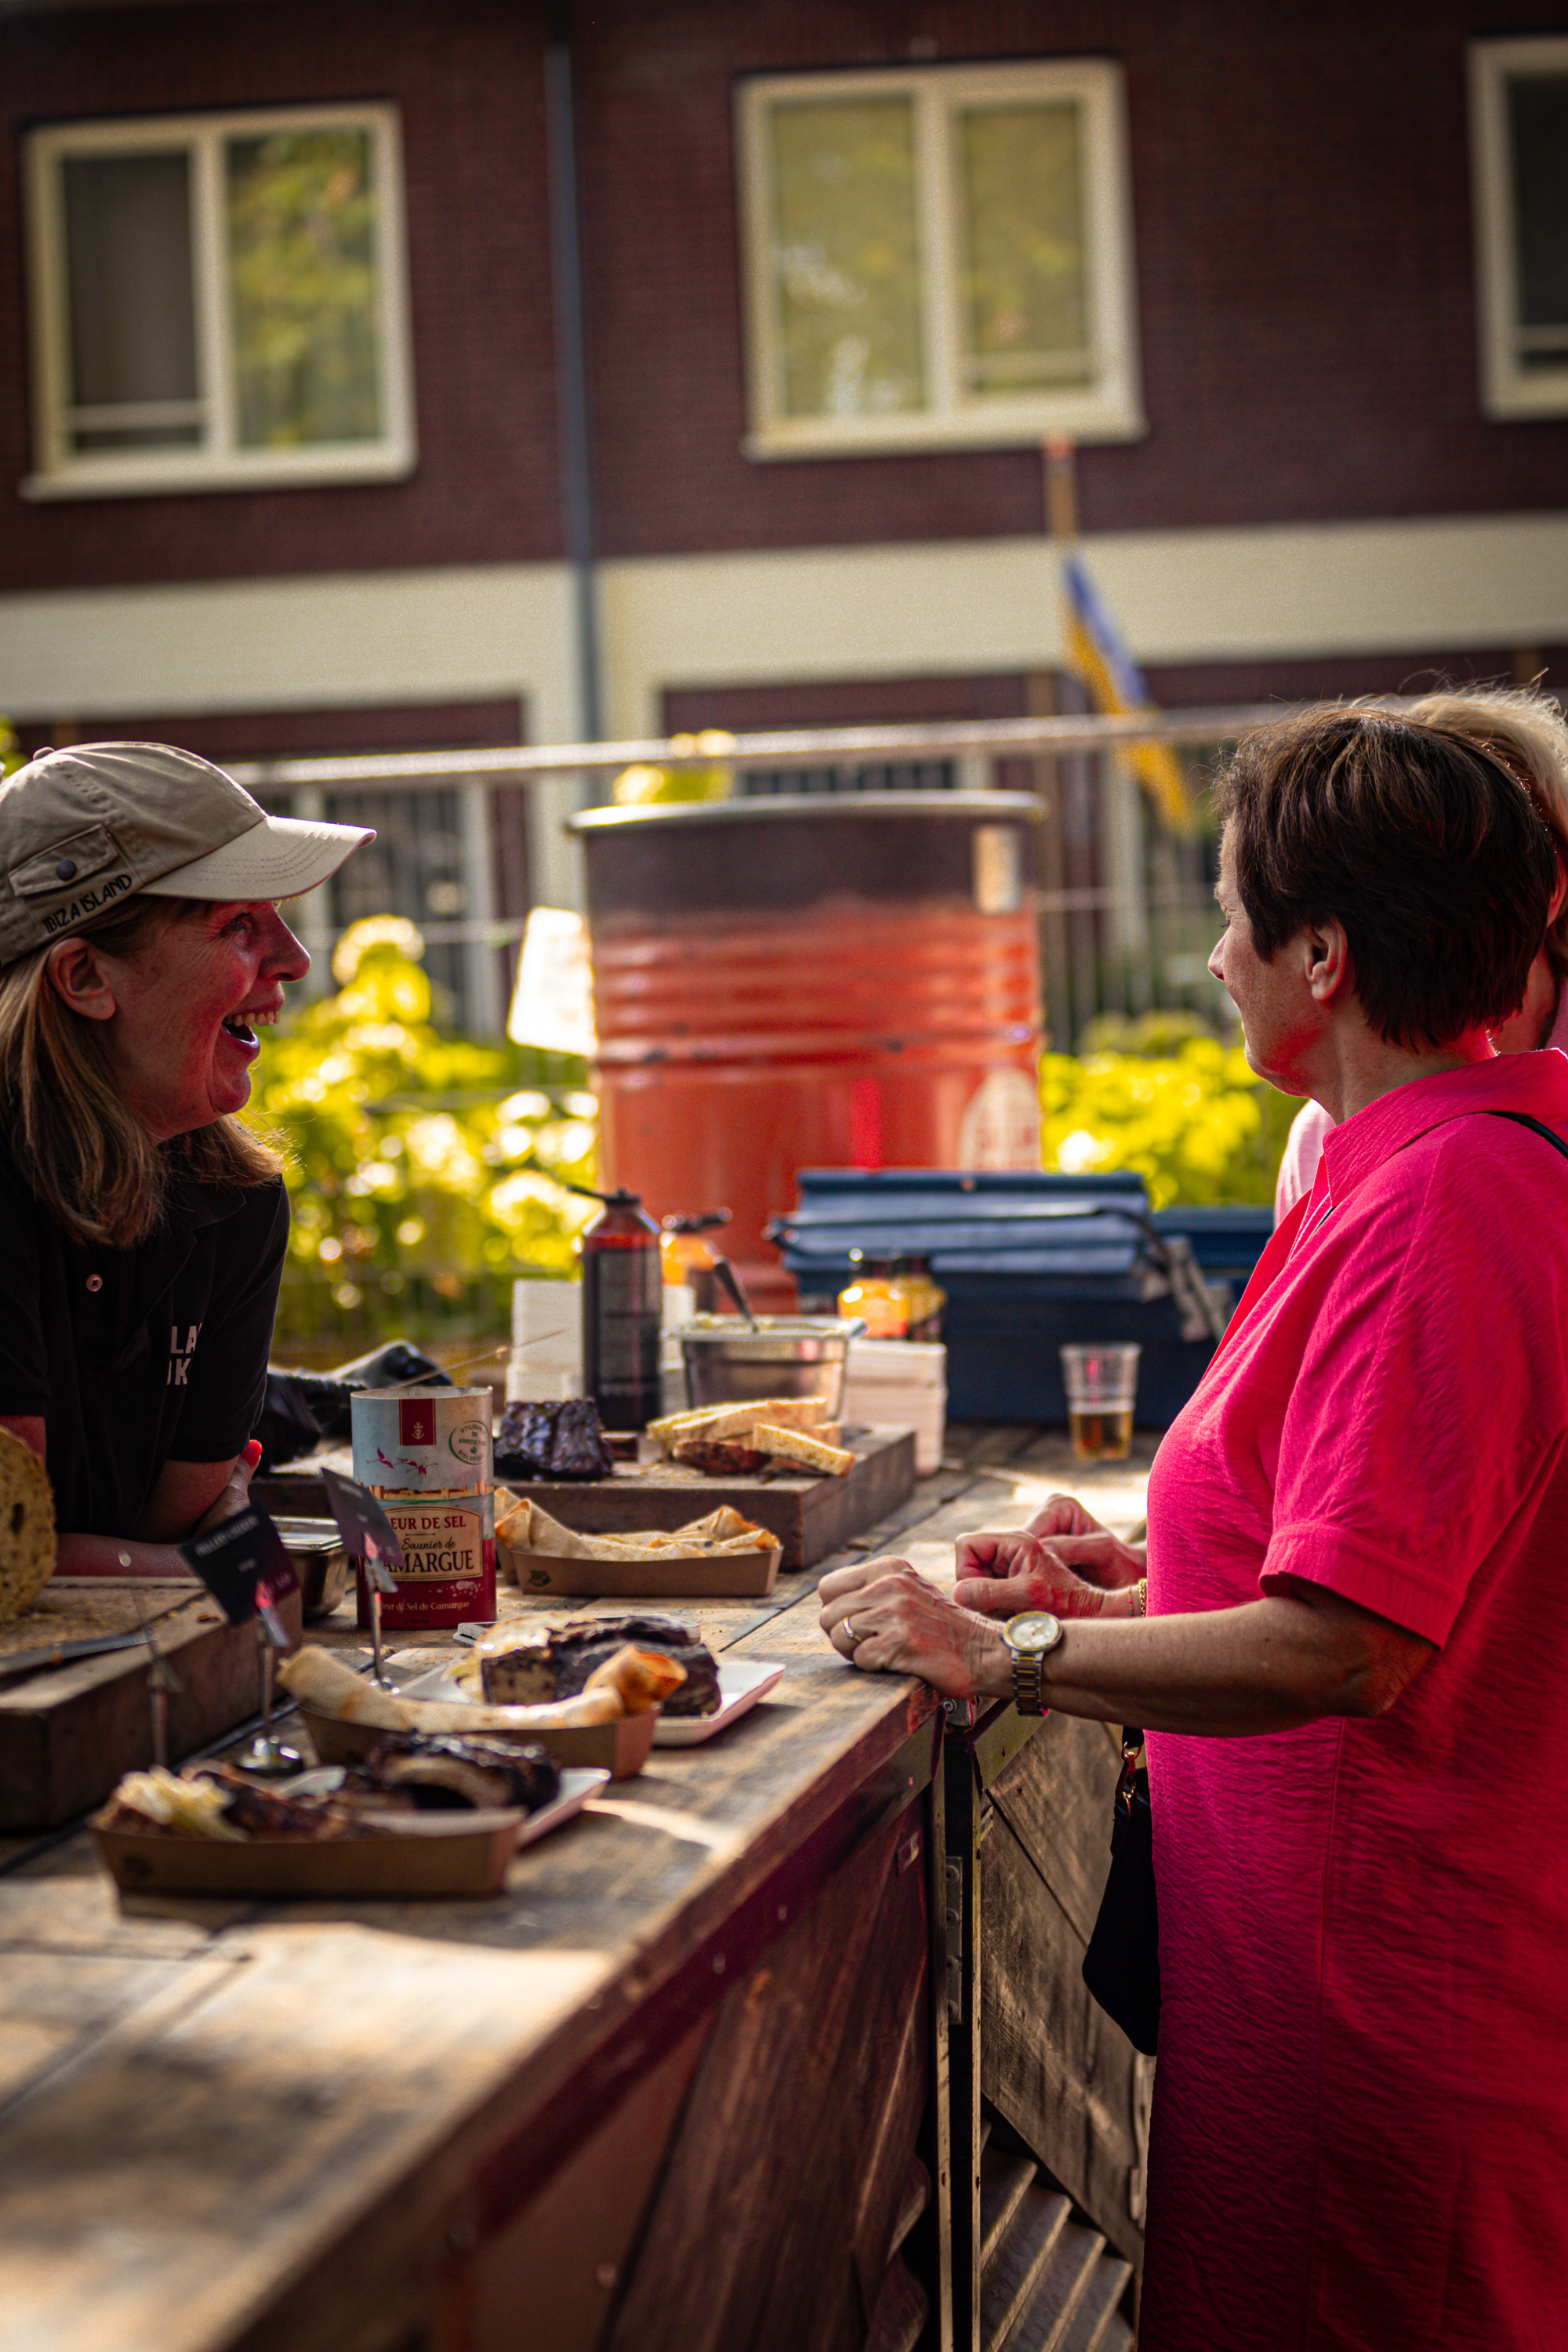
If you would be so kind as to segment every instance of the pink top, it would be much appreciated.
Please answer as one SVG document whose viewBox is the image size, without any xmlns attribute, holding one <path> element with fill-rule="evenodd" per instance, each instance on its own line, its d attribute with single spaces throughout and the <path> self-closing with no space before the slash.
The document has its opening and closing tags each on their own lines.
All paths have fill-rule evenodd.
<svg viewBox="0 0 1568 2352">
<path fill-rule="evenodd" d="M 1275 1223 L 1278 1228 L 1294 1204 L 1310 1191 L 1325 1138 L 1334 1124 L 1329 1114 L 1315 1101 L 1308 1100 L 1297 1115 L 1289 1130 L 1278 1173 L 1275 1199 Z M 1568 985 L 1560 989 L 1555 1019 L 1541 1050 L 1556 1049 L 1568 1053 Z"/>
<path fill-rule="evenodd" d="M 1568 1866 L 1554 1782 L 1568 1728 L 1568 1163 L 1544 1139 L 1483 1110 L 1524 1110 L 1568 1137 L 1568 1059 L 1545 1052 L 1507 1057 L 1398 1087 L 1329 1134 L 1312 1194 L 1274 1234 L 1203 1382 L 1161 1446 L 1150 1486 L 1150 1613 L 1243 1604 L 1286 1575 L 1317 1581 L 1441 1645 L 1388 1714 L 1243 1740 L 1150 1736 L 1163 2000 L 1151 2155 L 1151 2206 L 1141 2352 L 1508 2352 L 1561 2342 L 1568 2297 Z"/>
</svg>

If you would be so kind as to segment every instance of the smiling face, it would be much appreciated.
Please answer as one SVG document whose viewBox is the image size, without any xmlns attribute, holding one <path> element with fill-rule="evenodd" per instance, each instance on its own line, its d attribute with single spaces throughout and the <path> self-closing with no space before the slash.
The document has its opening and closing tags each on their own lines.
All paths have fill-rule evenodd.
<svg viewBox="0 0 1568 2352">
<path fill-rule="evenodd" d="M 125 957 L 99 955 L 114 1009 L 103 1024 L 102 1040 L 125 1104 L 157 1144 L 242 1109 L 250 1094 L 250 1069 L 260 1049 L 256 1031 L 275 1022 L 283 1003 L 283 983 L 304 977 L 310 960 L 270 901 L 200 903 L 183 908 Z"/>
<path fill-rule="evenodd" d="M 1284 1092 L 1300 1095 L 1310 1091 L 1308 1056 L 1324 1029 L 1323 1013 L 1310 981 L 1315 950 L 1308 931 L 1298 932 L 1268 960 L 1260 954 L 1237 886 L 1231 845 L 1227 839 L 1222 845 L 1221 871 L 1215 893 L 1227 927 L 1208 960 L 1208 969 L 1230 994 L 1241 1018 L 1247 1060 L 1253 1069 Z"/>
</svg>

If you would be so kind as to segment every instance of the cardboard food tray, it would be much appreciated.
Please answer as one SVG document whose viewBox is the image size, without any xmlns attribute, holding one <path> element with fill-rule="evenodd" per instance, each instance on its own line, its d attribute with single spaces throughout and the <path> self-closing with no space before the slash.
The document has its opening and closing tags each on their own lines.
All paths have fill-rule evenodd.
<svg viewBox="0 0 1568 2352">
<path fill-rule="evenodd" d="M 232 1842 L 93 1827 L 100 1862 L 123 1891 L 196 1895 L 404 1897 L 493 1895 L 502 1885 L 525 1815 L 510 1809 L 504 1811 L 412 1815 L 375 1838 L 321 1841 L 260 1836 Z"/>
<path fill-rule="evenodd" d="M 616 1780 L 633 1778 L 643 1769 L 651 1748 L 658 1715 L 656 1710 L 594 1725 L 549 1730 L 476 1729 L 475 1737 L 519 1746 L 535 1744 L 543 1747 L 561 1765 L 604 1768 Z M 338 1720 L 300 1706 L 299 1715 L 321 1764 L 347 1764 L 366 1756 L 382 1739 L 395 1735 L 381 1727 Z"/>
<path fill-rule="evenodd" d="M 655 1555 L 600 1559 L 543 1554 L 517 1549 L 497 1537 L 498 1561 L 525 1594 L 669 1600 L 764 1597 L 772 1592 L 779 1572 L 783 1547 L 715 1555 Z"/>
</svg>

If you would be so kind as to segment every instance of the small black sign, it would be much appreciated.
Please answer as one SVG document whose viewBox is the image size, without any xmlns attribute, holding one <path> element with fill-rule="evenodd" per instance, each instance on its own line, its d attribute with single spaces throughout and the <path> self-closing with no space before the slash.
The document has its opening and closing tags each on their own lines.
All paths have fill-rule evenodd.
<svg viewBox="0 0 1568 2352">
<path fill-rule="evenodd" d="M 182 1554 L 217 1602 L 231 1623 L 239 1624 L 293 1592 L 299 1584 L 295 1570 L 273 1521 L 256 1506 L 248 1506 L 243 1512 L 179 1546 Z"/>
<path fill-rule="evenodd" d="M 405 1567 L 403 1545 L 379 1501 L 362 1485 L 323 1465 L 321 1474 L 327 1499 L 347 1551 L 363 1562 L 368 1577 L 384 1594 L 395 1591 L 395 1580 L 387 1571 Z"/>
</svg>

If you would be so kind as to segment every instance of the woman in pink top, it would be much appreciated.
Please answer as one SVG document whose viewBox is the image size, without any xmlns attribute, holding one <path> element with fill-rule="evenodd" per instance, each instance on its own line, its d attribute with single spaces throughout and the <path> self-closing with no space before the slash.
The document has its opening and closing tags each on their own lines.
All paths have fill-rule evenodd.
<svg viewBox="0 0 1568 2352">
<path fill-rule="evenodd" d="M 951 1696 L 1031 1696 L 999 1621 L 1042 1608 L 1066 1622 L 1034 1666 L 1046 1706 L 1149 1731 L 1163 1995 L 1140 2352 L 1497 2352 L 1563 2343 L 1568 2315 L 1568 2038 L 1562 2022 L 1568 1874 L 1547 1776 L 1568 1739 L 1568 1161 L 1551 1139 L 1568 1130 L 1568 1062 L 1552 1053 L 1494 1056 L 1488 1033 L 1521 1003 L 1558 881 L 1557 844 L 1524 779 L 1458 732 L 1339 709 L 1270 730 L 1242 744 L 1224 784 L 1223 937 L 1213 963 L 1240 1009 L 1252 1066 L 1334 1118 L 1312 1191 L 1277 1231 L 1196 1392 L 1162 1444 L 1150 1486 L 1147 1565 L 1110 1536 L 977 1535 L 961 1541 L 956 1601 L 897 1561 L 872 1562 L 824 1579 L 822 1625 L 857 1667 L 919 1673 Z"/>
<path fill-rule="evenodd" d="M 1559 837 L 1568 840 L 1568 729 L 1558 703 L 1530 689 L 1484 688 L 1436 693 L 1415 703 L 1405 714 L 1412 721 L 1447 729 L 1489 747 L 1517 774 L 1528 781 Z M 1521 1006 L 1491 1034 L 1499 1054 L 1551 1048 L 1568 1052 L 1568 883 L 1560 882 L 1546 938 L 1533 962 Z M 1333 1122 L 1321 1104 L 1308 1100 L 1291 1125 L 1278 1174 L 1275 1200 L 1276 1225 L 1310 1191 L 1324 1142 Z"/>
</svg>

